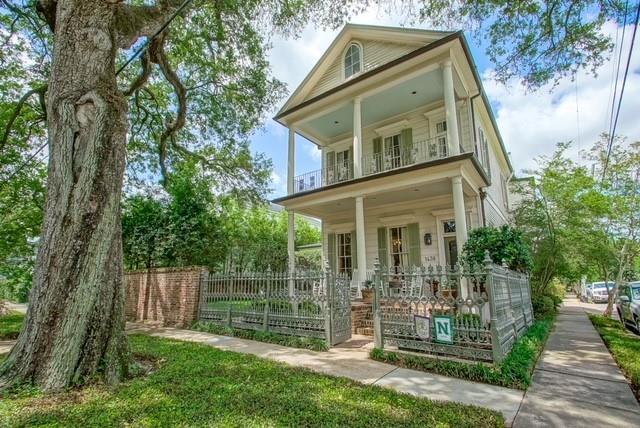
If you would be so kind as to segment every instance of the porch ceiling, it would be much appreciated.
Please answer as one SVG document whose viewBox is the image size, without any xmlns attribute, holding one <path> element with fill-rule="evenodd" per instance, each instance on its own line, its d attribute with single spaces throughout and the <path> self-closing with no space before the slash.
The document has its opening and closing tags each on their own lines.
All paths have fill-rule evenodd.
<svg viewBox="0 0 640 428">
<path fill-rule="evenodd" d="M 442 99 L 443 95 L 443 87 L 442 74 L 439 69 L 418 76 L 376 93 L 362 100 L 362 126 L 365 127 L 390 117 L 396 116 Z M 340 106 L 334 110 L 305 122 L 301 122 L 300 126 L 314 136 L 326 142 L 344 134 L 351 134 L 353 129 L 353 106 L 351 102 Z"/>
<path fill-rule="evenodd" d="M 399 204 L 407 203 L 444 196 L 451 195 L 451 182 L 447 179 L 445 179 L 395 190 L 370 194 L 364 197 L 365 210 L 376 208 L 383 206 L 391 206 Z M 351 219 L 355 214 L 355 203 L 353 198 L 344 198 L 310 206 L 298 209 L 297 212 L 322 219 L 332 218 L 333 219 L 340 218 Z M 467 191 L 472 190 L 468 187 Z"/>
</svg>

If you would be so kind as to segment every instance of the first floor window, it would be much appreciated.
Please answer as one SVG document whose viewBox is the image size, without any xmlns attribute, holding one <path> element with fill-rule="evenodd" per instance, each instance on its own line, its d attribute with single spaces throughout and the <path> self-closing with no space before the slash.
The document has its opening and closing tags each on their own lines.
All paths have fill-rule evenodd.
<svg viewBox="0 0 640 428">
<path fill-rule="evenodd" d="M 337 267 L 338 273 L 345 273 L 351 276 L 352 270 L 352 250 L 351 252 L 352 238 L 351 233 L 341 233 L 336 235 L 337 247 Z"/>
<path fill-rule="evenodd" d="M 409 265 L 409 261 L 408 244 L 407 240 L 408 234 L 406 225 L 401 227 L 393 227 L 389 228 L 390 252 L 390 265 L 396 272 L 400 272 L 402 268 Z"/>
</svg>

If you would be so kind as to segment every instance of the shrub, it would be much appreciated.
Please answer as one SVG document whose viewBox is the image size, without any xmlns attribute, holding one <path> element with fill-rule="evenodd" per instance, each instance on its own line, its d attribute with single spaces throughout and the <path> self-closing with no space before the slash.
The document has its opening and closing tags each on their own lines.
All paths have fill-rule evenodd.
<svg viewBox="0 0 640 428">
<path fill-rule="evenodd" d="M 558 303 L 557 300 L 552 295 L 545 294 L 541 295 L 533 295 L 531 299 L 535 318 L 537 319 L 552 316 L 557 312 L 557 308 L 562 302 L 561 298 Z"/>
<path fill-rule="evenodd" d="M 490 257 L 494 263 L 499 264 L 506 262 L 510 269 L 522 272 L 527 272 L 531 270 L 533 265 L 530 246 L 525 240 L 521 231 L 508 225 L 504 225 L 499 228 L 488 227 L 478 228 L 471 231 L 467 241 L 464 246 L 462 259 L 463 263 L 474 265 L 480 265 L 484 262 L 485 251 L 489 251 Z"/>
<path fill-rule="evenodd" d="M 377 348 L 373 349 L 369 355 L 372 359 L 411 369 L 429 372 L 462 379 L 524 390 L 529 387 L 533 370 L 550 332 L 554 317 L 547 317 L 536 320 L 526 333 L 518 339 L 507 356 L 500 364 L 492 365 L 480 362 L 471 363 L 442 359 L 399 352 L 387 351 Z"/>
</svg>

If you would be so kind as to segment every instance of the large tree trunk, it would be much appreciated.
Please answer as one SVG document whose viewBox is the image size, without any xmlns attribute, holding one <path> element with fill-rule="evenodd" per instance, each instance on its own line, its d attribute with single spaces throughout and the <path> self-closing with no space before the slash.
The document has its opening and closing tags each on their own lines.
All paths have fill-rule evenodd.
<svg viewBox="0 0 640 428">
<path fill-rule="evenodd" d="M 114 61 L 118 47 L 114 30 L 114 2 L 102 0 L 58 0 L 53 56 L 48 96 L 49 169 L 47 198 L 43 229 L 26 320 L 17 343 L 0 369 L 1 383 L 7 385 L 17 381 L 32 382 L 46 390 L 56 390 L 81 381 L 99 371 L 107 382 L 118 382 L 127 366 L 127 345 L 124 330 L 124 300 L 120 205 L 122 183 L 125 164 L 125 143 L 127 126 L 126 103 L 116 84 Z"/>
</svg>

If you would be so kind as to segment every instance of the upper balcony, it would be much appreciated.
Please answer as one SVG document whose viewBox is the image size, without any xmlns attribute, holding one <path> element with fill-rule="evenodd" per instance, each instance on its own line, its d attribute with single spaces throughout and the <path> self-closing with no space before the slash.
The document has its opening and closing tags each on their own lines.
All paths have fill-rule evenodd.
<svg viewBox="0 0 640 428">
<path fill-rule="evenodd" d="M 376 175 L 410 166 L 432 161 L 441 160 L 451 157 L 446 135 L 419 141 L 414 141 L 401 145 L 399 141 L 388 140 L 387 148 L 383 148 L 385 141 L 381 139 L 381 150 L 364 155 L 361 161 L 362 173 L 363 177 Z M 343 182 L 347 182 L 354 179 L 354 161 L 349 159 L 343 159 L 317 170 L 298 175 L 294 178 L 294 185 L 293 194 L 306 192 Z M 460 154 L 472 152 L 471 148 L 466 148 L 460 144 Z"/>
<path fill-rule="evenodd" d="M 488 170 L 488 150 L 479 130 L 474 113 L 475 100 L 481 100 L 470 64 L 456 49 L 441 45 L 442 49 L 433 49 L 423 54 L 409 55 L 407 60 L 398 61 L 356 77 L 280 113 L 277 119 L 289 128 L 289 143 L 287 189 L 287 199 L 331 187 L 365 179 L 415 170 L 417 166 L 424 167 L 462 160 L 461 155 L 475 158 L 474 163 L 479 172 L 490 180 Z M 314 171 L 296 175 L 295 160 L 295 135 L 301 135 L 314 143 L 322 150 L 321 165 Z"/>
</svg>

